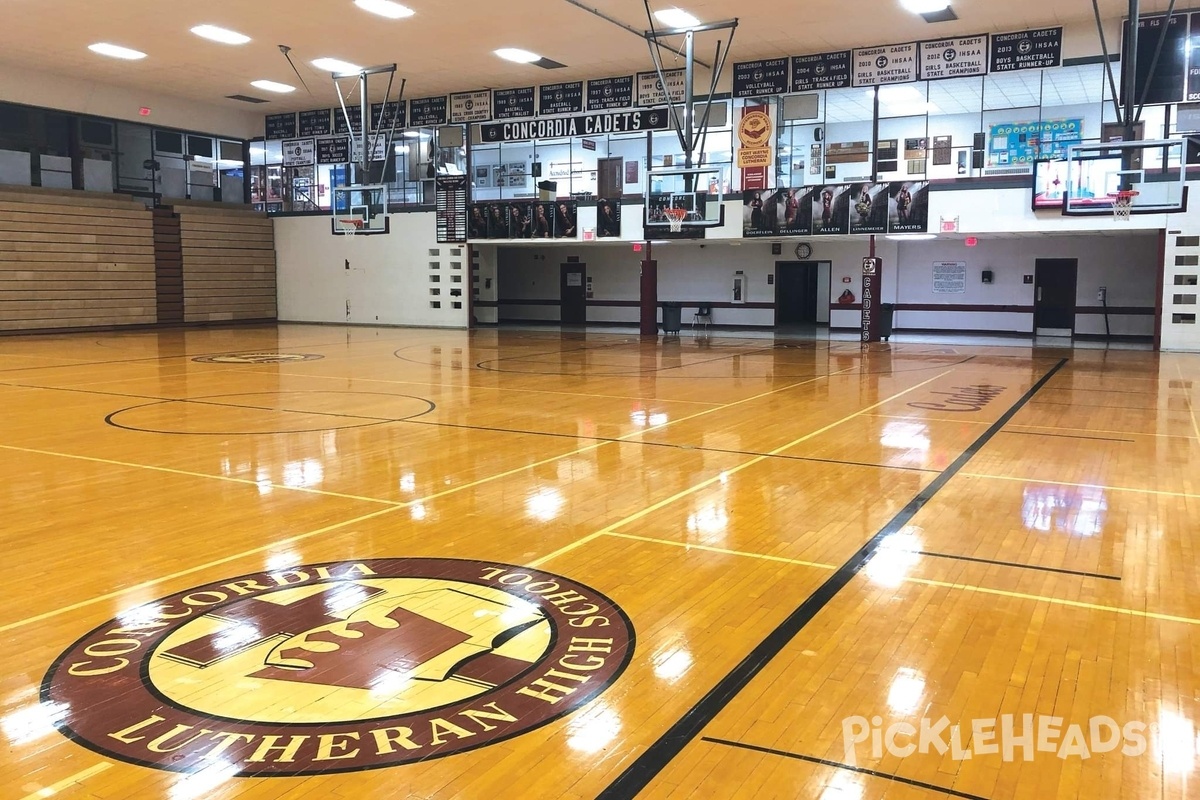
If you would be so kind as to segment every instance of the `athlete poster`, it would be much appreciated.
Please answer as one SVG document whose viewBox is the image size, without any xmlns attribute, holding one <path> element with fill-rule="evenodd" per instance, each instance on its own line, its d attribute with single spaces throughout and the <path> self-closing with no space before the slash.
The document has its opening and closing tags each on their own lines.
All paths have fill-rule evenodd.
<svg viewBox="0 0 1200 800">
<path fill-rule="evenodd" d="M 890 232 L 896 233 L 911 232 L 928 232 L 928 183 L 920 181 L 890 183 L 888 191 L 889 220 L 888 227 Z"/>
<path fill-rule="evenodd" d="M 596 234 L 598 238 L 619 238 L 621 234 L 621 207 L 619 199 L 602 198 L 597 203 L 597 219 Z"/>
<path fill-rule="evenodd" d="M 491 202 L 486 205 L 487 233 L 487 239 L 503 239 L 508 238 L 509 230 L 507 215 L 507 204 L 500 202 Z"/>
<path fill-rule="evenodd" d="M 555 204 L 555 209 L 553 233 L 554 238 L 578 238 L 578 214 L 577 201 L 560 201 Z"/>
<path fill-rule="evenodd" d="M 487 204 L 468 204 L 468 220 L 467 225 L 468 235 L 468 239 L 472 240 L 488 238 L 487 209 Z"/>
<path fill-rule="evenodd" d="M 747 238 L 788 235 L 809 235 L 812 228 L 812 201 L 810 190 L 802 187 L 789 187 L 772 190 L 751 190 L 743 192 L 743 236 Z"/>
<path fill-rule="evenodd" d="M 812 216 L 812 235 L 848 234 L 849 229 L 850 195 L 848 185 L 829 184 L 819 188 L 812 196 L 810 204 Z"/>
<path fill-rule="evenodd" d="M 849 219 L 849 233 L 854 234 L 875 234 L 886 233 L 888 228 L 888 183 L 855 183 L 850 186 Z"/>
</svg>

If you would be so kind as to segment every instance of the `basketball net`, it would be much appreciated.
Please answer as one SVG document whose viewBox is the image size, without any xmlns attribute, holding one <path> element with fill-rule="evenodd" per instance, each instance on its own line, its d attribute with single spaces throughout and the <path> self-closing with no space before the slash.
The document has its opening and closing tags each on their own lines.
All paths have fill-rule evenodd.
<svg viewBox="0 0 1200 800">
<path fill-rule="evenodd" d="M 338 231 L 343 235 L 351 236 L 359 233 L 363 225 L 363 220 L 355 218 L 337 218 Z"/>
<path fill-rule="evenodd" d="M 1130 221 L 1133 204 L 1139 192 L 1135 190 L 1121 190 L 1111 196 L 1113 204 L 1114 219 L 1117 221 Z"/>
<path fill-rule="evenodd" d="M 671 207 L 664 210 L 669 226 L 669 230 L 673 233 L 680 233 L 682 230 L 683 223 L 687 215 L 687 210 L 683 208 L 677 208 Z"/>
</svg>

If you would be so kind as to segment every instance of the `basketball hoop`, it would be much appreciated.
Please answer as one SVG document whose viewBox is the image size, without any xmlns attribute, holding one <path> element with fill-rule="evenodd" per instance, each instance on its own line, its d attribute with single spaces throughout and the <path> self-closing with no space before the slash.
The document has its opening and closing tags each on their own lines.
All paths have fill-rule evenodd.
<svg viewBox="0 0 1200 800">
<path fill-rule="evenodd" d="M 669 226 L 671 233 L 680 233 L 682 230 L 683 223 L 687 215 L 687 209 L 681 208 L 669 207 L 664 210 Z"/>
<path fill-rule="evenodd" d="M 1132 209 L 1135 199 L 1140 193 L 1135 190 L 1121 190 L 1117 192 L 1109 195 L 1112 199 L 1114 219 L 1118 221 L 1129 221 L 1131 217 Z"/>
<path fill-rule="evenodd" d="M 343 235 L 354 235 L 360 233 L 363 226 L 363 220 L 358 218 L 337 218 L 336 221 L 339 233 Z"/>
</svg>

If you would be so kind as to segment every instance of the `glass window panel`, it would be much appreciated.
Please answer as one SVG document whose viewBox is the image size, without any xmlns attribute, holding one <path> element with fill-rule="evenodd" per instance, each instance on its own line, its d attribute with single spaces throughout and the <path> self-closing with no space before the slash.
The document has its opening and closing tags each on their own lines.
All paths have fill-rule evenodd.
<svg viewBox="0 0 1200 800">
<path fill-rule="evenodd" d="M 985 111 L 1003 109 L 1036 107 L 1040 104 L 1041 94 L 1041 71 L 1034 70 L 992 74 L 984 77 L 983 107 Z"/>
<path fill-rule="evenodd" d="M 869 179 L 872 173 L 874 91 L 862 88 L 848 88 L 826 92 L 826 122 L 822 135 L 824 150 L 822 171 L 824 183 L 843 182 L 864 178 Z"/>
</svg>

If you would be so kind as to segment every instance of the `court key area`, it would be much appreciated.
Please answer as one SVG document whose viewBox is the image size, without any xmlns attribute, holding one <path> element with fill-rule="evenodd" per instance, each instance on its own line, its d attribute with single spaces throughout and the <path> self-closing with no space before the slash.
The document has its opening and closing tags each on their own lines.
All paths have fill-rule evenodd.
<svg viewBox="0 0 1200 800">
<path fill-rule="evenodd" d="M 1196 698 L 1195 506 L 1199 500 L 1195 357 L 1134 351 L 790 339 L 688 336 L 659 343 L 629 335 L 528 330 L 448 331 L 283 324 L 198 330 L 32 336 L 0 341 L 6 555 L 11 565 L 4 612 L 0 722 L 9 747 L 0 775 L 4 797 L 169 798 L 564 797 L 1002 798 L 1194 797 Z"/>
</svg>

